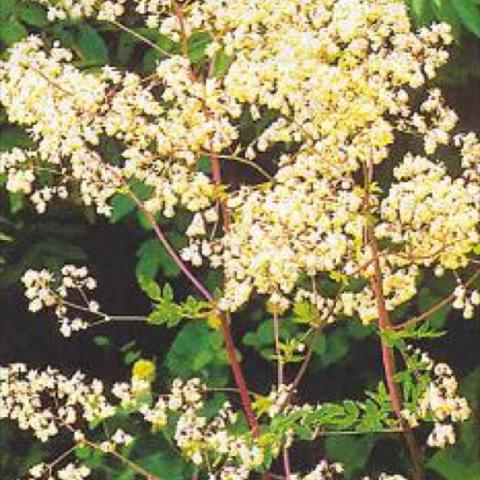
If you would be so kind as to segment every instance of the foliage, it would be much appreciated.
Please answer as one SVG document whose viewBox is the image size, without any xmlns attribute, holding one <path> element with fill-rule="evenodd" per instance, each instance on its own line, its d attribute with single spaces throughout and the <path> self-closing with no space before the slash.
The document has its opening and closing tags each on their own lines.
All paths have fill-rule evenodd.
<svg viewBox="0 0 480 480">
<path fill-rule="evenodd" d="M 427 441 L 425 467 L 446 480 L 474 479 L 478 468 L 478 442 L 475 417 L 459 425 L 459 444 L 437 451 L 431 449 L 453 442 L 443 428 L 469 416 L 462 396 L 476 412 L 478 369 L 463 378 L 460 392 L 452 388 L 440 398 L 454 413 L 438 412 L 430 389 L 443 386 L 432 361 L 409 345 L 433 345 L 453 337 L 458 308 L 469 318 L 478 280 L 475 264 L 478 248 L 470 245 L 476 228 L 464 226 L 474 217 L 465 193 L 455 182 L 465 169 L 443 134 L 449 135 L 450 110 L 433 95 L 426 99 L 438 108 L 427 120 L 428 130 L 392 148 L 388 159 L 383 159 L 383 147 L 390 144 L 390 131 L 360 126 L 382 140 L 378 149 L 377 183 L 361 185 L 365 171 L 342 172 L 351 184 L 333 187 L 317 184 L 306 195 L 301 184 L 289 189 L 277 173 L 290 163 L 301 162 L 302 145 L 308 145 L 314 117 L 299 129 L 277 103 L 265 101 L 269 87 L 251 101 L 258 71 L 240 70 L 240 80 L 228 75 L 239 65 L 236 49 L 262 45 L 271 27 L 263 18 L 258 39 L 233 47 L 207 30 L 208 22 L 185 32 L 180 15 L 191 15 L 188 5 L 172 2 L 160 14 L 129 10 L 103 19 L 85 11 L 51 19 L 47 13 L 51 2 L 0 0 L 0 46 L 7 66 L 13 48 L 33 33 L 41 36 L 48 51 L 56 40 L 72 51 L 79 78 L 102 78 L 99 88 L 109 109 L 96 111 L 99 117 L 115 111 L 117 98 L 141 92 L 123 113 L 125 121 L 133 110 L 137 122 L 129 124 L 121 135 L 101 134 L 92 145 L 92 166 L 97 152 L 104 162 L 99 172 L 134 170 L 121 185 L 114 176 L 89 183 L 87 170 L 65 184 L 70 194 L 60 198 L 39 218 L 28 201 L 41 213 L 44 199 L 35 199 L 28 187 L 11 188 L 13 174 L 5 169 L 1 177 L 0 286 L 14 292 L 26 270 L 54 272 L 23 281 L 43 303 L 69 332 L 120 323 L 136 326 L 124 337 L 109 330 L 94 336 L 92 351 L 105 357 L 117 354 L 132 377 L 127 386 L 132 404 L 115 404 L 113 413 L 80 426 L 90 444 L 80 437 L 69 461 L 92 469 L 92 478 L 204 479 L 218 469 L 221 480 L 255 478 L 265 472 L 303 471 L 302 479 L 339 478 L 335 465 L 311 467 L 319 462 L 318 449 L 311 455 L 302 446 L 322 441 L 326 458 L 344 464 L 344 478 L 396 469 L 419 480 L 421 474 L 405 453 L 400 432 L 410 423 L 417 441 Z M 369 258 L 369 230 L 373 227 L 385 262 L 381 264 L 392 328 L 385 328 L 375 307 L 378 297 L 370 268 L 352 273 L 336 265 L 310 273 L 312 256 L 281 271 L 282 246 L 293 238 L 300 246 L 306 230 L 324 228 L 322 217 L 312 217 L 292 234 L 289 229 L 297 210 L 302 212 L 317 191 L 320 199 L 313 209 L 332 219 L 335 234 L 346 229 L 356 268 Z M 139 289 L 129 284 L 129 294 L 144 306 L 140 313 L 123 298 L 133 315 L 110 315 L 109 302 L 79 295 L 86 274 L 63 273 L 62 265 L 94 263 L 97 272 L 103 267 L 86 237 L 106 227 L 131 240 L 130 262 L 112 256 L 110 262 L 124 264 L 121 275 L 137 279 Z M 430 25 L 434 19 L 450 23 L 455 41 L 453 63 L 439 71 L 438 84 L 461 85 L 479 74 L 475 37 L 480 37 L 480 3 L 468 0 L 409 0 L 409 11 L 416 26 Z M 401 216 L 392 220 L 396 199 L 391 185 L 404 185 L 399 197 L 432 181 L 432 188 L 414 208 L 435 197 L 452 173 L 453 180 L 445 189 L 444 203 L 432 214 L 447 224 L 445 204 L 467 206 L 456 214 L 465 221 L 448 230 L 459 250 L 424 264 L 419 259 L 420 275 L 402 266 L 401 254 L 431 254 L 437 237 L 422 225 L 418 244 L 407 245 L 417 232 Z M 55 458 L 49 448 L 35 444 L 16 456 L 17 435 L 8 423 L 2 433 L 2 475 L 24 475 L 34 464 Z M 46 130 L 34 136 L 30 125 L 12 117 L 12 107 L 0 111 L 0 152 L 36 150 Z M 432 162 L 409 177 L 391 175 L 408 149 L 421 156 L 437 142 L 448 169 L 439 171 Z M 149 150 L 161 149 L 162 136 L 151 136 L 142 126 L 165 112 L 173 112 L 163 136 L 194 154 L 194 162 L 172 149 L 160 154 L 163 164 L 150 163 Z M 224 92 L 232 81 L 241 98 L 239 110 L 224 124 L 194 103 L 212 80 L 214 108 L 238 108 Z M 185 393 L 179 408 L 164 407 L 160 399 L 176 397 L 176 381 L 185 389 L 192 376 L 201 380 L 199 399 L 190 404 Z M 249 227 L 267 243 L 283 239 L 263 257 L 266 275 L 243 263 L 258 247 Z M 104 64 L 139 73 L 141 81 L 131 89 L 102 73 Z M 403 368 L 382 381 L 379 363 L 381 347 Z M 276 229 L 261 231 L 284 208 L 290 208 L 283 200 L 296 201 L 296 195 L 305 200 L 289 210 Z M 35 188 L 58 188 L 55 177 L 47 172 L 35 178 Z M 219 145 L 195 144 L 198 127 L 212 125 L 205 135 L 219 141 Z M 343 245 L 337 236 L 330 251 L 327 241 L 321 248 L 331 265 Z M 184 107 L 198 113 L 183 137 L 180 123 Z M 336 52 L 326 55 L 333 65 L 357 61 L 355 56 Z M 351 148 L 356 129 L 341 131 L 346 145 L 334 145 L 333 152 Z M 396 409 L 389 380 L 401 388 L 402 417 Z M 271 77 L 284 89 L 298 77 L 290 72 L 285 83 L 279 70 Z M 408 108 L 422 112 L 422 87 Z M 391 462 L 382 459 L 393 451 L 388 441 L 404 452 Z M 352 19 L 349 3 L 360 12 L 360 2 L 337 1 Z M 281 65 L 284 60 L 273 47 L 264 54 Z M 395 136 L 409 135 L 414 123 L 401 126 Z M 468 164 L 469 136 L 459 157 Z M 192 293 L 191 276 L 207 290 Z M 402 225 L 390 238 L 381 228 Z M 158 67 L 173 58 L 179 62 L 161 72 Z M 250 290 L 245 294 L 243 282 L 228 282 L 243 275 Z M 375 213 L 363 211 L 371 194 Z M 244 373 L 254 391 L 247 392 L 241 382 Z M 304 269 L 289 288 L 289 274 Z M 330 477 L 314 476 L 320 467 L 328 469 Z M 79 403 L 80 409 L 98 408 L 97 403 Z M 359 235 L 355 217 L 365 220 Z M 351 39 L 344 37 L 339 42 L 345 50 Z M 221 185 L 208 180 L 219 172 Z M 115 277 L 108 296 L 116 297 Z M 252 400 L 254 424 L 250 417 L 248 397 Z M 231 119 L 239 137 L 226 127 Z M 186 441 L 191 428 L 199 438 Z M 336 127 L 356 116 L 353 110 Z M 329 122 L 314 127 L 329 132 Z M 336 213 L 350 207 L 347 219 Z M 166 414 L 165 424 L 152 418 Z M 207 426 L 192 426 L 199 417 Z M 236 409 L 223 405 L 227 396 Z M 106 380 L 102 392 L 112 394 Z M 118 431 L 134 436 L 128 442 Z M 279 120 L 293 123 L 284 130 Z M 185 169 L 169 176 L 179 164 Z M 39 363 L 51 361 L 44 352 Z M 432 130 L 433 145 L 425 140 Z M 0 77 L 0 89 L 9 82 Z M 141 149 L 145 164 L 136 157 Z M 260 222 L 248 223 L 257 214 Z M 331 195 L 338 201 L 331 209 Z M 302 400 L 304 393 L 315 403 Z M 155 348 L 144 347 L 150 339 Z"/>
</svg>

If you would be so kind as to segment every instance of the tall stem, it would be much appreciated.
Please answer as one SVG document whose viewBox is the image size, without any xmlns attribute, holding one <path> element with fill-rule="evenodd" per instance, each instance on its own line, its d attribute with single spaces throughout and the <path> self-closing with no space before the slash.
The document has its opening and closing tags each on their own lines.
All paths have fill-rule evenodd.
<svg viewBox="0 0 480 480">
<path fill-rule="evenodd" d="M 382 335 L 381 340 L 382 361 L 389 395 L 391 404 L 397 418 L 408 448 L 412 466 L 412 472 L 414 480 L 424 480 L 422 455 L 411 429 L 402 416 L 402 406 L 403 400 L 394 377 L 396 372 L 394 356 L 392 350 Z M 366 244 L 370 245 L 371 250 L 374 273 L 370 278 L 370 282 L 375 296 L 380 329 L 382 333 L 392 328 L 387 308 L 383 291 L 383 279 L 380 262 L 380 256 L 372 226 L 368 223 L 365 229 L 365 238 Z M 374 168 L 372 162 L 363 165 L 365 195 L 364 200 L 364 211 L 367 215 L 371 209 L 370 192 L 370 185 L 373 179 Z"/>
<path fill-rule="evenodd" d="M 230 317 L 227 315 L 222 315 L 221 324 L 224 341 L 227 354 L 232 370 L 236 384 L 239 390 L 243 408 L 247 417 L 248 422 L 253 435 L 257 438 L 259 437 L 259 429 L 258 422 L 253 410 L 248 390 L 242 370 L 238 362 L 235 353 L 235 349 L 230 324 Z M 221 170 L 218 154 L 212 151 L 210 154 L 211 159 L 212 175 L 214 181 L 217 186 L 222 185 Z M 224 232 L 228 232 L 230 225 L 230 213 L 226 204 L 224 201 L 219 201 L 220 207 L 222 212 Z"/>
<path fill-rule="evenodd" d="M 247 386 L 240 366 L 236 357 L 234 344 L 231 332 L 229 319 L 226 315 L 222 314 L 221 319 L 221 328 L 224 340 L 227 355 L 234 377 L 235 382 L 239 391 L 242 403 L 251 431 L 255 437 L 259 437 L 259 432 L 258 423 L 253 411 Z M 133 192 L 129 192 L 129 195 L 141 211 L 145 214 L 157 237 L 175 263 L 204 298 L 213 304 L 215 300 L 213 296 L 193 273 L 183 261 L 169 242 L 161 228 L 157 223 L 153 214 L 146 209 L 141 201 Z"/>
<path fill-rule="evenodd" d="M 396 371 L 394 357 L 392 350 L 383 337 L 381 340 L 382 359 L 390 400 L 394 411 L 398 420 L 407 445 L 412 462 L 412 473 L 415 480 L 422 480 L 424 477 L 422 456 L 412 431 L 410 427 L 402 416 L 402 397 L 394 378 Z M 372 251 L 374 270 L 374 274 L 371 279 L 371 283 L 376 299 L 380 330 L 383 332 L 392 328 L 386 306 L 383 289 L 382 275 L 377 244 L 370 226 L 367 230 L 368 241 L 371 247 Z"/>
<path fill-rule="evenodd" d="M 260 433 L 258 423 L 251 404 L 249 392 L 239 363 L 236 357 L 235 348 L 228 317 L 224 316 L 221 319 L 221 329 L 224 340 L 226 353 L 231 367 L 236 385 L 238 389 L 243 408 L 245 412 L 250 429 L 255 438 L 258 438 Z"/>
</svg>

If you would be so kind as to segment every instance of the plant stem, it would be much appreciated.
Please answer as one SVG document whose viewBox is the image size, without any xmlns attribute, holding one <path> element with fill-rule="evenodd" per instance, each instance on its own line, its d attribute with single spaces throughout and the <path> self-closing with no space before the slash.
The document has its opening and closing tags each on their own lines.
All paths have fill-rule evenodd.
<svg viewBox="0 0 480 480">
<path fill-rule="evenodd" d="M 413 326 L 429 317 L 434 313 L 451 303 L 455 300 L 455 296 L 453 293 L 437 303 L 425 312 L 417 316 L 412 318 L 404 323 L 392 326 L 393 329 L 397 330 Z M 465 284 L 465 287 L 468 287 L 473 284 L 476 279 L 480 276 L 480 269 L 478 269 L 470 278 Z"/>
<path fill-rule="evenodd" d="M 160 47 L 156 44 L 143 35 L 115 20 L 111 20 L 110 23 L 122 30 L 128 33 L 142 42 L 168 57 L 173 56 L 172 53 Z"/>
<path fill-rule="evenodd" d="M 255 438 L 258 438 L 260 433 L 257 419 L 253 412 L 252 406 L 248 389 L 239 363 L 236 357 L 235 348 L 229 322 L 229 317 L 222 316 L 221 321 L 221 329 L 224 340 L 227 355 L 240 396 L 243 408 L 245 412 L 250 429 Z"/>
<path fill-rule="evenodd" d="M 230 322 L 230 316 L 223 314 L 221 317 L 221 328 L 223 336 L 228 359 L 230 363 L 236 384 L 238 388 L 242 403 L 243 408 L 247 417 L 248 423 L 255 438 L 258 438 L 260 433 L 257 419 L 253 411 L 251 402 L 248 390 L 242 370 L 237 360 L 235 352 L 235 348 L 231 331 Z M 212 175 L 214 181 L 217 186 L 222 185 L 220 161 L 217 154 L 213 150 L 210 154 L 211 159 Z M 223 220 L 223 230 L 228 233 L 230 226 L 230 213 L 226 204 L 223 200 L 219 202 Z"/>
<path fill-rule="evenodd" d="M 241 399 L 242 403 L 251 431 L 255 437 L 259 436 L 258 422 L 254 414 L 245 380 L 236 356 L 229 320 L 223 313 L 221 319 L 221 328 L 225 344 L 227 355 Z M 199 292 L 207 301 L 214 303 L 215 300 L 213 296 L 200 281 L 196 278 L 171 245 L 156 220 L 153 214 L 146 209 L 141 201 L 133 192 L 129 191 L 129 195 L 140 210 L 144 213 L 152 227 L 157 237 L 167 251 L 171 258 Z"/>
<path fill-rule="evenodd" d="M 382 360 L 389 394 L 391 403 L 400 425 L 409 451 L 412 462 L 412 472 L 414 480 L 423 480 L 424 477 L 422 461 L 422 456 L 410 426 L 406 423 L 402 416 L 402 400 L 400 392 L 394 378 L 396 372 L 393 352 L 383 337 L 381 340 Z M 371 227 L 367 227 L 367 240 L 371 247 L 372 251 L 374 270 L 374 274 L 371 278 L 371 283 L 376 299 L 380 331 L 384 331 L 392 328 L 386 306 L 383 290 L 382 275 L 377 245 Z"/>
<path fill-rule="evenodd" d="M 199 280 L 195 276 L 183 261 L 168 240 L 163 231 L 158 224 L 153 214 L 146 209 L 139 198 L 131 191 L 129 190 L 129 195 L 141 211 L 144 213 L 152 227 L 157 237 L 166 250 L 169 255 L 183 273 L 206 300 L 213 303 L 214 301 L 214 297 Z"/>
</svg>

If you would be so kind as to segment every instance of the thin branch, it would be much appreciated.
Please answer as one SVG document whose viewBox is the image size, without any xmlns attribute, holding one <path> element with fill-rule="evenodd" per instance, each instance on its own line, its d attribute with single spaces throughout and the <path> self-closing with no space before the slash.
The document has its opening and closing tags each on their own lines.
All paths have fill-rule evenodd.
<svg viewBox="0 0 480 480">
<path fill-rule="evenodd" d="M 411 428 L 405 421 L 402 416 L 402 400 L 400 391 L 394 377 L 396 373 L 395 363 L 393 353 L 387 342 L 382 337 L 381 341 L 382 359 L 390 399 L 393 409 L 401 427 L 409 450 L 413 469 L 412 473 L 415 480 L 421 480 L 424 478 L 421 453 L 417 444 Z M 379 327 L 382 332 L 391 328 L 391 325 L 387 309 L 383 292 L 382 275 L 377 245 L 371 228 L 367 226 L 367 240 L 371 247 L 374 260 L 374 266 L 375 272 L 371 279 L 371 285 L 376 298 L 379 321 Z"/>
<path fill-rule="evenodd" d="M 221 159 L 232 160 L 249 166 L 257 171 L 268 180 L 272 182 L 275 180 L 273 176 L 269 174 L 266 170 L 256 163 L 255 162 L 240 156 L 222 154 L 217 156 Z"/>
<path fill-rule="evenodd" d="M 337 304 L 341 294 L 344 290 L 344 286 L 342 286 L 337 293 L 335 297 L 334 301 L 326 314 L 320 319 L 319 323 L 315 326 L 314 333 L 314 337 L 310 343 L 307 352 L 299 369 L 292 383 L 292 392 L 297 388 L 306 372 L 308 366 L 313 354 L 315 341 L 317 336 L 321 333 L 324 324 L 333 313 Z"/>
<path fill-rule="evenodd" d="M 111 23 L 122 30 L 128 33 L 142 42 L 158 51 L 166 56 L 172 57 L 173 54 L 164 49 L 160 47 L 156 44 L 143 35 L 115 20 L 110 20 L 110 24 Z"/>
<path fill-rule="evenodd" d="M 436 312 L 451 303 L 455 300 L 455 295 L 452 293 L 426 311 L 419 315 L 403 323 L 392 326 L 393 329 L 397 330 L 410 327 L 416 325 L 422 321 L 427 319 Z M 473 284 L 476 279 L 480 276 L 480 269 L 478 269 L 470 278 L 464 285 L 467 287 Z"/>
<path fill-rule="evenodd" d="M 96 450 L 105 454 L 111 455 L 127 466 L 133 471 L 138 474 L 144 477 L 148 480 L 161 480 L 161 478 L 157 476 L 152 474 L 136 463 L 130 460 L 119 453 L 115 450 L 106 452 L 102 449 L 100 445 L 87 439 L 84 439 L 79 442 L 79 444 L 85 444 Z"/>
<path fill-rule="evenodd" d="M 169 255 L 183 273 L 206 300 L 214 304 L 215 299 L 202 283 L 190 270 L 177 253 L 166 237 L 152 213 L 146 209 L 140 199 L 129 189 L 128 194 L 141 211 L 144 213 L 152 227 L 157 237 L 166 250 Z"/>
<path fill-rule="evenodd" d="M 115 321 L 122 322 L 130 322 L 134 321 L 141 322 L 146 322 L 148 317 L 142 316 L 133 316 L 121 315 L 123 316 L 110 315 L 104 312 L 100 311 L 93 311 L 87 307 L 82 306 L 69 301 L 62 298 L 61 300 L 62 304 L 70 307 L 93 315 L 99 316 L 103 319 L 88 326 L 95 326 L 103 323 L 107 323 Z"/>
</svg>

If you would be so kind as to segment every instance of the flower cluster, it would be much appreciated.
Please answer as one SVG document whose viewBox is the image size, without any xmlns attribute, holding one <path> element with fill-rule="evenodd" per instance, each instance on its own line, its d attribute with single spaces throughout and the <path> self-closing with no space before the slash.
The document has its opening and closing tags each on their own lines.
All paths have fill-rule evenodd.
<svg viewBox="0 0 480 480">
<path fill-rule="evenodd" d="M 63 20 L 69 17 L 76 20 L 86 17 L 96 16 L 101 20 L 106 20 L 113 21 L 124 13 L 126 0 L 82 0 L 78 1 L 70 0 L 62 0 L 53 2 L 50 0 L 35 0 L 39 3 L 48 6 L 48 18 L 51 22 L 57 19 Z"/>
<path fill-rule="evenodd" d="M 63 265 L 59 277 L 46 270 L 29 270 L 21 277 L 25 287 L 25 295 L 29 300 L 29 311 L 36 312 L 44 308 L 54 308 L 54 312 L 60 325 L 60 332 L 67 338 L 73 332 L 85 329 L 89 324 L 77 315 L 79 311 L 95 316 L 107 317 L 100 310 L 98 302 L 88 298 L 89 292 L 95 290 L 97 285 L 95 279 L 90 276 L 86 267 L 77 267 L 73 265 Z M 81 304 L 73 303 L 78 300 Z M 71 299 L 73 294 L 75 300 Z"/>
<path fill-rule="evenodd" d="M 428 373 L 430 380 L 425 389 L 415 410 L 405 410 L 401 413 L 411 426 L 417 426 L 419 420 L 430 421 L 434 422 L 434 427 L 427 440 L 427 444 L 432 447 L 442 448 L 455 443 L 456 439 L 454 424 L 465 421 L 470 417 L 471 411 L 466 399 L 458 393 L 458 383 L 450 367 L 444 363 L 434 363 L 426 353 L 416 349 L 412 356 L 418 358 L 423 370 Z"/>
<path fill-rule="evenodd" d="M 354 255 L 357 241 L 361 239 L 364 219 L 359 213 L 362 203 L 362 193 L 350 187 L 345 188 L 314 176 L 309 178 L 306 171 L 303 175 L 288 175 L 269 190 L 241 191 L 238 196 L 230 200 L 229 204 L 235 211 L 235 219 L 230 230 L 222 240 L 222 255 L 212 255 L 212 262 L 224 265 L 226 280 L 226 292 L 219 306 L 224 309 L 235 310 L 248 300 L 253 291 L 268 294 L 270 302 L 278 305 L 283 310 L 290 305 L 287 296 L 293 292 L 301 276 L 306 274 L 313 277 L 321 272 L 340 270 L 345 265 L 346 259 Z M 284 173 L 282 168 L 278 176 Z"/>
<path fill-rule="evenodd" d="M 37 438 L 44 442 L 57 435 L 65 428 L 74 428 L 79 421 L 92 422 L 112 417 L 115 413 L 115 407 L 105 396 L 103 383 L 99 380 L 87 381 L 84 375 L 78 372 L 69 378 L 56 370 L 48 367 L 45 371 L 30 370 L 23 364 L 13 364 L 8 367 L 2 367 L 0 371 L 1 382 L 0 409 L 0 417 L 13 419 L 24 430 L 31 430 Z"/>
<path fill-rule="evenodd" d="M 152 187 L 152 195 L 144 207 L 153 212 L 162 211 L 168 216 L 173 216 L 173 208 L 179 203 L 194 212 L 209 207 L 215 192 L 210 179 L 196 168 L 198 157 L 203 152 L 224 149 L 237 134 L 222 114 L 223 102 L 214 83 L 205 90 L 203 84 L 198 83 L 195 89 L 179 79 L 188 76 L 188 65 L 183 57 L 178 56 L 159 65 L 156 82 L 164 85 L 163 100 L 176 104 L 167 112 L 151 92 L 153 85 L 143 85 L 143 79 L 135 73 L 122 73 L 108 66 L 98 73 L 84 73 L 70 64 L 74 54 L 56 44 L 47 53 L 39 37 L 31 37 L 13 45 L 8 61 L 0 63 L 0 101 L 6 108 L 9 121 L 25 125 L 38 145 L 36 152 L 14 149 L 0 155 L 0 172 L 7 173 L 7 188 L 11 191 L 20 191 L 30 195 L 39 212 L 45 211 L 46 203 L 55 195 L 65 199 L 70 189 L 77 184 L 84 204 L 95 205 L 99 213 L 108 215 L 111 211 L 108 201 L 115 192 L 127 186 L 128 180 L 135 178 Z M 122 155 L 125 160 L 122 168 L 113 165 L 99 155 L 98 146 L 104 136 L 116 138 L 124 144 Z M 49 184 L 43 185 L 45 172 L 49 174 Z M 208 109 L 218 112 L 211 116 Z"/>
<path fill-rule="evenodd" d="M 145 402 L 142 395 L 148 388 L 148 382 L 133 376 L 131 384 L 124 383 L 114 385 L 112 392 L 121 402 L 122 407 L 135 408 L 141 413 L 145 421 L 150 423 L 155 432 L 165 427 L 168 419 L 173 415 L 177 416 L 174 438 L 176 444 L 185 456 L 197 466 L 206 466 L 215 458 L 222 458 L 225 466 L 223 471 L 219 471 L 219 480 L 227 480 L 231 478 L 246 479 L 252 469 L 261 465 L 263 461 L 263 450 L 246 437 L 234 435 L 228 431 L 237 422 L 237 414 L 233 410 L 229 402 L 226 402 L 213 418 L 208 419 L 204 414 L 206 387 L 198 379 L 194 378 L 185 382 L 179 379 L 174 380 L 169 394 L 161 396 L 152 403 Z M 238 477 L 230 477 L 235 473 Z"/>
<path fill-rule="evenodd" d="M 466 399 L 458 395 L 458 384 L 449 366 L 443 363 L 439 363 L 434 366 L 434 378 L 423 397 L 420 401 L 418 414 L 421 419 L 431 415 L 435 423 L 433 431 L 429 435 L 427 442 L 428 446 L 442 448 L 449 444 L 454 444 L 456 440 L 454 429 L 452 424 L 463 421 L 469 418 L 471 412 Z"/>
<path fill-rule="evenodd" d="M 82 480 L 90 476 L 91 470 L 85 465 L 73 463 L 70 463 L 54 472 L 53 468 L 50 464 L 40 463 L 29 469 L 29 475 L 31 476 L 31 480 L 38 479 L 57 480 Z M 54 474 L 56 474 L 56 479 L 54 475 Z"/>
<path fill-rule="evenodd" d="M 480 305 L 480 293 L 477 289 L 470 292 L 468 292 L 466 287 L 461 283 L 454 289 L 453 295 L 455 298 L 454 302 L 452 303 L 452 307 L 459 310 L 463 310 L 463 315 L 465 319 L 469 319 L 473 318 L 474 314 L 474 307 Z"/>
<path fill-rule="evenodd" d="M 381 238 L 389 238 L 392 242 L 403 245 L 397 254 L 399 263 L 429 266 L 437 264 L 446 269 L 455 269 L 466 266 L 468 262 L 468 255 L 480 241 L 479 225 L 480 221 L 480 186 L 461 177 L 454 179 L 447 174 L 445 166 L 422 157 L 407 155 L 401 164 L 395 168 L 394 173 L 397 182 L 392 185 L 387 197 L 381 203 L 381 213 L 383 222 L 377 228 L 377 235 Z"/>
<path fill-rule="evenodd" d="M 128 181 L 138 179 L 152 189 L 143 206 L 148 212 L 172 216 L 179 205 L 195 213 L 187 232 L 191 244 L 182 252 L 183 259 L 198 267 L 207 256 L 214 267 L 223 267 L 227 281 L 220 308 L 233 311 L 245 304 L 254 292 L 268 295 L 281 311 L 291 306 L 302 278 L 328 274 L 353 275 L 370 259 L 370 247 L 365 240 L 365 228 L 380 201 L 382 221 L 375 230 L 377 237 L 403 245 L 401 254 L 383 259 L 384 289 L 390 311 L 413 296 L 418 273 L 416 265 L 455 269 L 466 266 L 468 255 L 478 242 L 479 204 L 477 141 L 471 134 L 454 137 L 462 148 L 464 175 L 453 180 L 442 167 L 425 158 L 408 155 L 396 171 L 397 182 L 381 202 L 379 189 L 357 185 L 357 171 L 368 171 L 387 157 L 397 129 L 414 129 L 424 136 L 427 154 L 449 141 L 457 119 L 435 89 L 415 113 L 410 105 L 410 89 L 420 88 L 448 58 L 443 46 L 451 41 L 447 26 L 437 25 L 412 32 L 405 5 L 395 0 L 372 2 L 363 0 L 287 1 L 280 6 L 274 0 L 257 0 L 248 4 L 210 0 L 182 5 L 168 1 L 138 1 L 134 7 L 149 25 L 182 44 L 181 53 L 168 53 L 148 79 L 107 66 L 97 73 L 86 73 L 71 65 L 73 54 L 57 45 L 48 50 L 36 36 L 14 45 L 7 60 L 0 64 L 1 101 L 5 106 L 9 120 L 28 127 L 39 148 L 35 151 L 13 150 L 0 155 L 0 170 L 7 173 L 7 188 L 29 194 L 41 213 L 54 195 L 66 199 L 71 183 L 78 184 L 84 203 L 95 205 L 100 213 L 110 214 L 109 199 L 118 189 L 130 195 Z M 233 222 L 225 237 L 206 241 L 217 232 L 218 212 L 215 205 L 226 193 L 223 185 L 218 186 L 197 167 L 205 155 L 252 161 L 279 146 L 285 146 L 272 182 L 260 186 L 244 187 L 228 196 L 227 204 L 232 213 Z M 124 2 L 93 1 L 55 2 L 50 16 L 93 16 L 114 21 L 126 8 Z M 361 293 L 340 297 L 338 312 L 357 313 L 365 323 L 376 318 L 372 292 L 368 287 Z M 206 72 L 195 69 L 183 45 L 189 36 L 199 30 L 211 36 L 205 53 L 210 66 Z M 255 124 L 267 114 L 271 118 L 248 145 L 239 135 L 242 113 L 248 113 Z M 106 135 L 122 143 L 122 165 L 111 165 L 97 148 Z M 214 75 L 215 60 L 220 53 L 230 56 L 230 65 L 221 78 Z M 50 169 L 53 184 L 43 185 L 37 172 Z M 370 278 L 372 270 L 367 268 L 363 276 Z"/>
<path fill-rule="evenodd" d="M 109 391 L 100 380 L 87 381 L 86 376 L 78 372 L 69 377 L 50 367 L 43 371 L 30 370 L 23 364 L 12 364 L 0 369 L 0 419 L 8 418 L 17 422 L 21 429 L 33 431 L 34 435 L 44 442 L 62 433 L 69 433 L 76 444 L 93 446 L 105 454 L 118 451 L 119 447 L 130 444 L 133 440 L 133 436 L 122 429 L 116 429 L 103 441 L 95 443 L 88 438 L 88 424 L 92 425 L 113 417 L 121 411 L 139 414 L 142 420 L 156 432 L 164 428 L 168 420 L 175 418 L 175 430 L 172 440 L 185 457 L 195 465 L 205 468 L 216 461 L 222 464 L 222 468 L 217 469 L 218 480 L 247 479 L 251 471 L 261 466 L 264 459 L 263 449 L 247 435 L 234 434 L 230 429 L 237 423 L 237 416 L 229 402 L 225 403 L 213 417 L 209 418 L 204 414 L 206 387 L 196 378 L 185 381 L 174 379 L 170 393 L 154 398 L 151 389 L 151 382 L 134 375 L 130 383 L 115 383 Z M 38 464 L 31 473 L 32 478 L 41 478 L 48 470 L 48 464 Z M 70 465 L 65 467 L 72 475 L 69 479 L 87 472 L 86 467 Z M 59 480 L 66 478 L 60 469 L 57 473 Z"/>
</svg>

